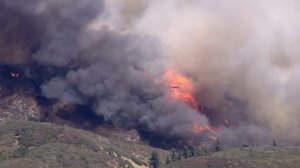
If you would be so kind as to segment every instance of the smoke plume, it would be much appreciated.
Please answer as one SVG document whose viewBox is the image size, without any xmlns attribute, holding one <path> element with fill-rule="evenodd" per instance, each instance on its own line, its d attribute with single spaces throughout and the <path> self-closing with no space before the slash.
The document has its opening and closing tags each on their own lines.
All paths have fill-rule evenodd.
<svg viewBox="0 0 300 168">
<path fill-rule="evenodd" d="M 45 97 L 70 103 L 90 106 L 94 112 L 115 123 L 128 127 L 141 127 L 156 132 L 186 137 L 192 134 L 193 123 L 197 122 L 204 125 L 210 123 L 217 127 L 216 134 L 225 144 L 232 145 L 240 143 L 262 144 L 269 143 L 273 139 L 289 144 L 300 143 L 300 135 L 297 131 L 300 127 L 300 82 L 298 78 L 300 74 L 299 46 L 300 36 L 298 32 L 300 25 L 300 3 L 295 0 L 246 0 L 242 2 L 238 0 L 167 0 L 163 1 L 155 0 L 48 0 L 44 1 L 38 0 L 1 0 L 0 5 L 0 63 L 26 66 L 27 77 L 42 81 L 40 88 Z M 193 81 L 196 99 L 207 109 L 201 113 L 184 102 L 170 98 L 168 85 L 162 81 L 164 72 L 168 67 L 186 75 Z M 36 66 L 42 67 L 43 74 L 34 71 Z"/>
</svg>

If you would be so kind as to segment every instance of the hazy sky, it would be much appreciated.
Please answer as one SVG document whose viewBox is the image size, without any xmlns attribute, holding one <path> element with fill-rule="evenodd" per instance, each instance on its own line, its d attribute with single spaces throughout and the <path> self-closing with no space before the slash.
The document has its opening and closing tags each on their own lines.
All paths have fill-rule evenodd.
<svg viewBox="0 0 300 168">
<path fill-rule="evenodd" d="M 164 84 L 158 84 L 149 78 L 161 79 L 166 68 L 176 70 L 188 76 L 194 83 L 196 91 L 195 95 L 201 104 L 212 108 L 218 116 L 225 117 L 233 123 L 231 127 L 220 128 L 218 132 L 220 139 L 229 144 L 233 144 L 242 141 L 249 142 L 257 141 L 262 143 L 274 138 L 287 143 L 295 143 L 300 141 L 299 129 L 300 125 L 300 67 L 300 32 L 300 2 L 295 0 L 178 0 L 71 0 L 27 0 L 1 0 L 0 5 L 0 21 L 4 23 L 0 25 L 0 63 L 19 64 L 45 67 L 46 72 L 41 90 L 46 97 L 77 104 L 85 104 L 91 106 L 95 112 L 114 122 L 135 127 L 145 127 L 151 130 L 187 136 L 193 122 L 205 123 L 215 119 L 199 113 L 183 102 L 168 99 L 168 87 Z M 33 72 L 29 70 L 28 77 L 37 78 Z"/>
</svg>

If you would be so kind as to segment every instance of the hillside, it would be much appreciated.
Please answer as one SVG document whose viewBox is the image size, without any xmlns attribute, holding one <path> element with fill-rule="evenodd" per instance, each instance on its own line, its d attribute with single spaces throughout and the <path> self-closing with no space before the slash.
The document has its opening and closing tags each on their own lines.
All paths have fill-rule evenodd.
<svg viewBox="0 0 300 168">
<path fill-rule="evenodd" d="M 154 149 L 148 146 L 136 145 L 132 145 L 125 143 L 117 142 L 86 131 L 51 124 L 17 121 L 2 124 L 0 127 L 0 168 L 16 168 L 20 167 L 25 168 L 31 168 L 35 167 L 40 168 L 58 168 L 62 167 L 83 168 L 96 168 L 103 167 L 107 168 L 114 167 L 145 167 L 148 159 L 149 153 Z M 162 150 L 158 150 L 161 155 L 166 155 L 166 152 Z"/>
<path fill-rule="evenodd" d="M 174 162 L 168 165 L 168 167 L 173 168 L 296 168 L 300 167 L 300 147 L 295 148 L 275 147 L 270 147 L 268 148 L 237 148 L 225 150 L 221 152 L 212 153 L 208 156 L 196 157 L 182 160 L 178 162 Z"/>
<path fill-rule="evenodd" d="M 106 168 L 121 167 L 146 168 L 149 156 L 153 150 L 157 150 L 163 163 L 169 152 L 164 150 L 156 149 L 146 145 L 132 144 L 109 139 L 87 131 L 46 123 L 18 121 L 14 121 L 0 124 L 0 168 L 63 168 L 67 167 L 74 168 Z M 162 167 L 169 168 L 268 168 L 296 168 L 300 166 L 300 148 L 268 147 L 270 148 L 240 148 L 230 149 L 214 153 L 209 153 L 205 156 L 194 157 L 173 162 L 167 165 L 161 163 Z"/>
</svg>

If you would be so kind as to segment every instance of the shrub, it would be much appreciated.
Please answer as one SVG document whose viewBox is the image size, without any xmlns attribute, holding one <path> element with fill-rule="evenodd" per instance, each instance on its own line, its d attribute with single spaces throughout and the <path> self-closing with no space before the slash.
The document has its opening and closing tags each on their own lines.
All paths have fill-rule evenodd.
<svg viewBox="0 0 300 168">
<path fill-rule="evenodd" d="M 16 150 L 14 152 L 12 156 L 15 158 L 18 158 L 26 154 L 29 150 L 27 147 L 23 146 L 20 147 Z"/>
</svg>

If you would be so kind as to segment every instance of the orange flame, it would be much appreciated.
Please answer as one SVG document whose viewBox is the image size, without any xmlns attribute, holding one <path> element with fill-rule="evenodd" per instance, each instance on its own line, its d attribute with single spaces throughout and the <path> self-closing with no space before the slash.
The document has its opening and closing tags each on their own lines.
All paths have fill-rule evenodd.
<svg viewBox="0 0 300 168">
<path fill-rule="evenodd" d="M 170 92 L 171 96 L 175 98 L 183 101 L 189 104 L 194 108 L 198 108 L 198 104 L 199 105 L 193 94 L 194 94 L 194 91 L 193 84 L 189 78 L 182 74 L 173 70 L 167 70 L 165 73 L 164 78 L 167 82 L 171 89 Z"/>
<path fill-rule="evenodd" d="M 164 77 L 170 88 L 170 94 L 172 97 L 185 102 L 191 105 L 193 108 L 198 109 L 199 105 L 199 104 L 195 97 L 194 96 L 194 89 L 192 81 L 186 76 L 174 70 L 166 70 Z M 210 125 L 209 124 L 203 125 L 202 125 L 197 122 L 194 123 L 191 131 L 197 134 L 204 133 L 202 132 L 209 131 L 215 133 L 216 129 Z"/>
<path fill-rule="evenodd" d="M 231 124 L 230 123 L 227 119 L 224 119 L 224 123 L 227 125 Z"/>
<path fill-rule="evenodd" d="M 19 77 L 19 73 L 15 72 L 12 72 L 10 73 L 12 77 L 17 78 Z"/>
<path fill-rule="evenodd" d="M 193 123 L 192 133 L 193 132 L 199 134 L 199 133 L 203 133 L 205 131 L 209 131 L 213 133 L 217 133 L 216 132 L 217 129 L 212 126 L 208 124 L 204 125 L 202 125 L 198 123 Z"/>
<path fill-rule="evenodd" d="M 214 136 L 209 136 L 210 139 L 216 141 L 218 140 L 218 138 Z"/>
<path fill-rule="evenodd" d="M 197 133 L 197 134 L 202 133 L 207 130 L 207 126 L 206 125 L 204 126 L 199 125 L 201 124 L 194 123 L 193 125 L 192 132 Z"/>
</svg>

